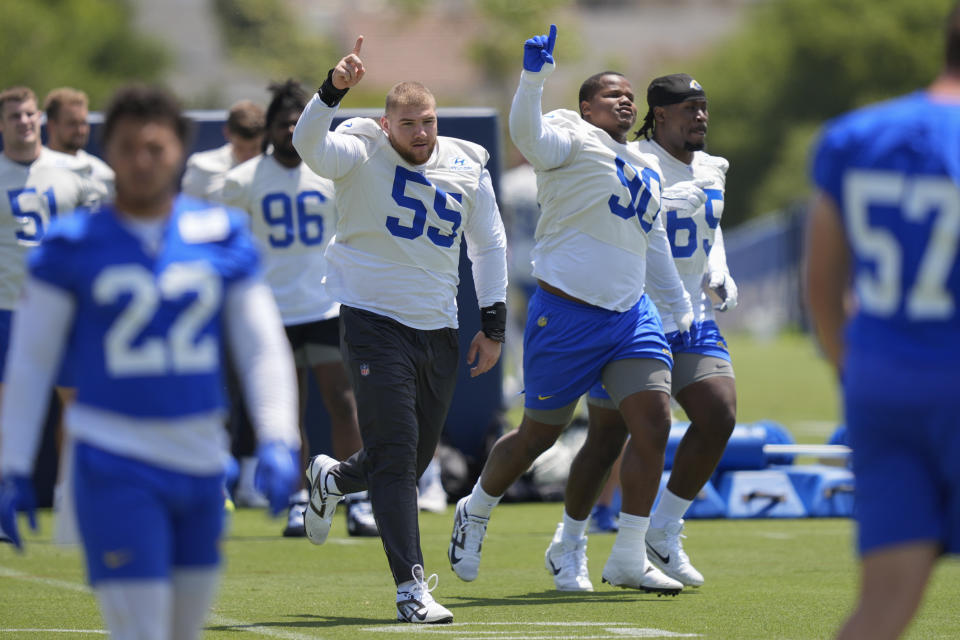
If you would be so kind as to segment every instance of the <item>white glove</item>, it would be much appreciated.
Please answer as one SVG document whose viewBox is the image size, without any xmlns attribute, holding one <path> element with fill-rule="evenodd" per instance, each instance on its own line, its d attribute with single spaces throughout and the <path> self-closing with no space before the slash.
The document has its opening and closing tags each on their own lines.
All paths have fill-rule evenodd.
<svg viewBox="0 0 960 640">
<path fill-rule="evenodd" d="M 709 198 L 703 189 L 714 182 L 709 179 L 698 179 L 696 180 L 678 182 L 663 190 L 661 196 L 661 201 L 669 208 L 691 212 L 695 211 L 704 205 Z"/>
<path fill-rule="evenodd" d="M 709 274 L 708 288 L 713 291 L 722 302 L 714 306 L 714 309 L 722 312 L 735 308 L 738 303 L 738 289 L 735 282 L 728 272 L 717 271 Z"/>
<path fill-rule="evenodd" d="M 693 310 L 684 310 L 686 311 L 674 312 L 673 317 L 678 330 L 680 333 L 688 332 L 692 324 L 694 317 Z"/>
</svg>

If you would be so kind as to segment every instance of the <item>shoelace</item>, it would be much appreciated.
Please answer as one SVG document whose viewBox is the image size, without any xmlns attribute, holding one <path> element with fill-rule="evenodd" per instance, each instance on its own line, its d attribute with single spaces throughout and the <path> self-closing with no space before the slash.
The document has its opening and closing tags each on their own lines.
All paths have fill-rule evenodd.
<svg viewBox="0 0 960 640">
<path fill-rule="evenodd" d="M 439 579 L 436 573 L 432 574 L 424 581 L 424 569 L 422 565 L 417 564 L 413 566 L 411 571 L 414 583 L 411 592 L 421 603 L 425 605 L 432 600 L 431 592 L 437 587 Z"/>
<path fill-rule="evenodd" d="M 681 519 L 680 522 L 676 524 L 667 525 L 666 530 L 666 541 L 671 551 L 676 553 L 681 562 L 688 562 L 688 558 L 679 539 L 685 539 L 686 537 L 682 532 L 684 528 L 684 523 Z"/>
<path fill-rule="evenodd" d="M 464 541 L 470 540 L 472 542 L 476 542 L 477 550 L 479 550 L 483 537 L 484 537 L 487 524 L 487 520 L 479 517 L 470 515 L 464 508 L 463 513 L 463 517 L 460 523 L 460 534 L 464 537 Z M 472 549 L 465 549 L 465 551 L 475 551 Z M 471 539 L 476 536 L 476 541 Z"/>
<path fill-rule="evenodd" d="M 586 575 L 588 572 L 586 549 L 586 545 L 579 545 L 562 553 L 561 560 L 563 564 L 563 573 L 568 573 L 573 570 L 575 576 Z"/>
</svg>

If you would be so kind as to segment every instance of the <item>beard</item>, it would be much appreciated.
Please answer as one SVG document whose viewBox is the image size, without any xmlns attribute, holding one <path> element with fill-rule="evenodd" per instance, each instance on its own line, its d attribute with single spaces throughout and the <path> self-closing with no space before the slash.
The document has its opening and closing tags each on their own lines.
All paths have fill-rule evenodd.
<svg viewBox="0 0 960 640">
<path fill-rule="evenodd" d="M 694 143 L 687 141 L 684 144 L 684 150 L 692 152 L 699 151 L 703 151 L 706 147 L 706 140 L 700 142 Z"/>
<path fill-rule="evenodd" d="M 432 155 L 436 145 L 436 141 L 429 145 L 427 149 L 427 153 L 425 158 L 421 160 L 415 156 L 413 150 L 400 148 L 391 141 L 391 145 L 398 154 L 407 162 L 412 165 L 421 165 L 427 162 Z"/>
</svg>

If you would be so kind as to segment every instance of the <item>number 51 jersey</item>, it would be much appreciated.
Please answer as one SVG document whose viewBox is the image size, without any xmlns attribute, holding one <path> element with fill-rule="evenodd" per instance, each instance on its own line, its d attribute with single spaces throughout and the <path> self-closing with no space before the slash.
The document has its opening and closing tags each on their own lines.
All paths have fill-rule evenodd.
<svg viewBox="0 0 960 640">
<path fill-rule="evenodd" d="M 230 285 L 259 273 L 259 259 L 242 214 L 180 196 L 165 226 L 158 252 L 147 251 L 140 238 L 132 233 L 111 206 L 96 213 L 80 212 L 53 225 L 40 247 L 29 255 L 30 275 L 69 293 L 75 302 L 75 313 L 67 348 L 77 372 L 77 404 L 139 418 L 169 419 L 218 411 L 224 407 L 221 361 L 224 301 Z"/>
</svg>

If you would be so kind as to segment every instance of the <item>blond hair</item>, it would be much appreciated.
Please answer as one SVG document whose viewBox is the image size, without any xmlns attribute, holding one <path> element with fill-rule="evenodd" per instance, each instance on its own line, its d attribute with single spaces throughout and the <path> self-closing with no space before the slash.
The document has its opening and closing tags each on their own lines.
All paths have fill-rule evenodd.
<svg viewBox="0 0 960 640">
<path fill-rule="evenodd" d="M 1 110 L 7 101 L 18 102 L 24 102 L 32 99 L 36 104 L 36 95 L 30 88 L 23 86 L 16 86 L 0 91 L 0 108 Z"/>
<path fill-rule="evenodd" d="M 45 98 L 43 108 L 46 114 L 48 121 L 58 119 L 61 108 L 68 105 L 79 105 L 85 108 L 88 108 L 88 97 L 86 93 L 80 90 L 69 87 L 62 87 L 50 91 Z"/>
<path fill-rule="evenodd" d="M 394 85 L 386 95 L 385 112 L 388 113 L 396 108 L 406 106 L 416 106 L 435 107 L 436 103 L 435 99 L 431 91 L 421 83 L 412 81 L 406 81 Z"/>
</svg>

